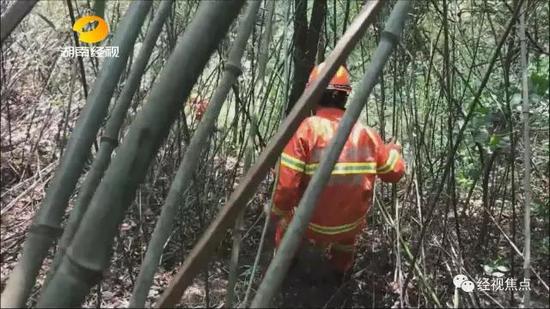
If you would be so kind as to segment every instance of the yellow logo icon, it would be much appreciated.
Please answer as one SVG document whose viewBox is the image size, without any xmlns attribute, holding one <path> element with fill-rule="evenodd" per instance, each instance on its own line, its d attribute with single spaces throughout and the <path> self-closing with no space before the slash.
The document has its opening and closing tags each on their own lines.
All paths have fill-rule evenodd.
<svg viewBox="0 0 550 309">
<path fill-rule="evenodd" d="M 79 34 L 79 41 L 86 43 L 96 43 L 101 41 L 105 39 L 109 32 L 109 28 L 107 24 L 104 19 L 98 16 L 84 16 L 75 21 L 72 30 Z M 98 22 L 97 26 L 93 29 L 85 32 L 84 28 L 88 25 L 94 22 Z"/>
</svg>

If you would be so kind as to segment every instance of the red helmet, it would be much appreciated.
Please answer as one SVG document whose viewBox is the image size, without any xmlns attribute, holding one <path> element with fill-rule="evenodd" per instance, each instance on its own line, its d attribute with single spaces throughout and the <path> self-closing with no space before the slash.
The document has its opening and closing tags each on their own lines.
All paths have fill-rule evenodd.
<svg viewBox="0 0 550 309">
<path fill-rule="evenodd" d="M 340 66 L 336 73 L 332 78 L 327 87 L 327 90 L 343 91 L 349 94 L 352 90 L 350 82 L 349 72 L 344 66 Z M 322 63 L 314 67 L 309 76 L 309 80 L 305 87 L 309 87 L 318 77 L 322 68 L 326 64 Z"/>
</svg>

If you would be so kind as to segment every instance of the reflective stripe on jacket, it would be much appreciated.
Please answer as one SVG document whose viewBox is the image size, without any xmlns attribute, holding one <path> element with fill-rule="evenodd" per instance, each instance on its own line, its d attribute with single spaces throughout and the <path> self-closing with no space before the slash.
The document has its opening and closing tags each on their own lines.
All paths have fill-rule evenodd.
<svg viewBox="0 0 550 309">
<path fill-rule="evenodd" d="M 399 152 L 393 144 L 385 145 L 378 134 L 372 129 L 356 124 L 352 130 L 329 180 L 322 192 L 307 231 L 308 238 L 331 242 L 346 239 L 358 233 L 365 224 L 365 216 L 372 199 L 372 189 L 376 176 L 387 182 L 397 182 L 404 173 L 405 165 Z M 317 109 L 316 115 L 305 119 L 285 148 L 281 157 L 277 187 L 274 198 L 273 214 L 290 218 L 312 176 L 317 169 L 323 152 L 336 132 L 344 110 L 322 107 Z"/>
</svg>

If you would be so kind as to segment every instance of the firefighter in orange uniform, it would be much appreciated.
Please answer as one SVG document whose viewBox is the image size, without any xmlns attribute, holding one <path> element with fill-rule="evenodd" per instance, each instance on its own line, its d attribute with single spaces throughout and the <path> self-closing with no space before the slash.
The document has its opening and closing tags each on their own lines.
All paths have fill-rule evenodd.
<svg viewBox="0 0 550 309">
<path fill-rule="evenodd" d="M 401 156 L 401 147 L 395 143 L 384 144 L 377 131 L 357 123 L 352 130 L 328 181 L 320 196 L 310 223 L 307 229 L 303 245 L 311 245 L 322 248 L 326 258 L 337 273 L 345 274 L 353 265 L 356 239 L 366 224 L 366 214 L 372 202 L 374 182 L 377 176 L 384 182 L 398 182 L 404 173 L 405 164 Z M 318 105 L 314 115 L 305 119 L 284 149 L 281 158 L 277 186 L 273 201 L 272 212 L 278 219 L 275 234 L 275 245 L 278 246 L 308 183 L 318 167 L 323 152 L 335 134 L 345 110 L 344 106 L 351 89 L 348 70 L 342 66 L 331 80 Z M 324 64 L 320 64 L 312 70 L 306 87 L 312 84 Z"/>
<path fill-rule="evenodd" d="M 206 110 L 208 105 L 208 101 L 196 96 L 190 101 L 190 107 L 193 113 L 194 117 L 194 121 L 200 121 L 202 118 Z"/>
</svg>

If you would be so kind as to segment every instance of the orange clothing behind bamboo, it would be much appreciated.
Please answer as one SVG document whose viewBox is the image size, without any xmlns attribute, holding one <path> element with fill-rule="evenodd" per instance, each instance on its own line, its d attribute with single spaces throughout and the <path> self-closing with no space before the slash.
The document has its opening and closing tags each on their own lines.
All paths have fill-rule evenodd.
<svg viewBox="0 0 550 309">
<path fill-rule="evenodd" d="M 356 123 L 352 130 L 329 179 L 328 183 L 321 193 L 305 237 L 309 243 L 326 248 L 327 257 L 339 271 L 346 271 L 352 266 L 356 239 L 366 223 L 366 214 L 372 202 L 373 187 L 376 176 L 386 182 L 396 182 L 404 175 L 405 165 L 397 145 L 384 143 L 376 131 Z M 285 148 L 281 157 L 278 181 L 271 211 L 282 219 L 277 227 L 275 242 L 278 247 L 286 228 L 284 221 L 289 222 L 312 176 L 318 167 L 323 152 L 336 133 L 344 111 L 336 108 L 319 107 L 315 115 L 305 119 Z"/>
</svg>

